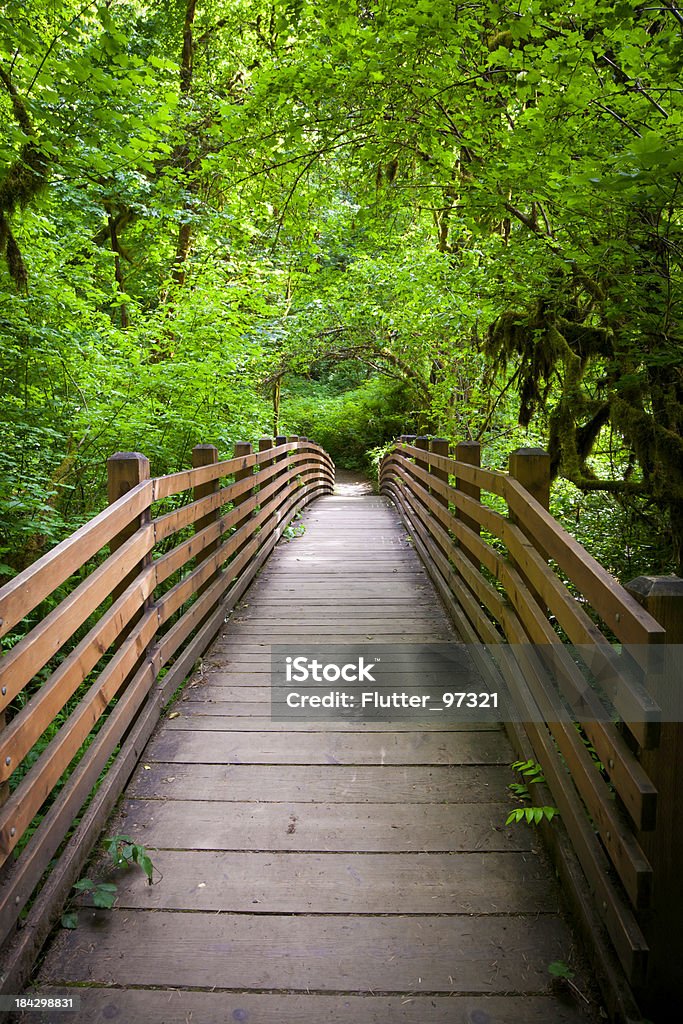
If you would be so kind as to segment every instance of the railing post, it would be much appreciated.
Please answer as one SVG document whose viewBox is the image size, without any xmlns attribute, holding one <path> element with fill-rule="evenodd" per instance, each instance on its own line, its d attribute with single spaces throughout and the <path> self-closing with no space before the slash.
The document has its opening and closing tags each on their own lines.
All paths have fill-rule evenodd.
<svg viewBox="0 0 683 1024">
<path fill-rule="evenodd" d="M 418 436 L 413 440 L 414 447 L 426 453 L 429 451 L 429 438 L 426 436 Z M 415 464 L 429 473 L 429 462 L 428 457 L 415 456 Z"/>
<path fill-rule="evenodd" d="M 109 504 L 113 503 L 134 487 L 150 478 L 150 464 L 147 457 L 137 452 L 119 452 L 107 458 L 107 487 Z M 114 552 L 140 528 L 151 521 L 151 508 L 147 507 L 142 513 L 123 528 L 109 543 L 110 551 Z M 120 596 L 145 566 L 152 563 L 152 554 L 150 551 L 111 593 L 114 601 Z M 152 602 L 150 597 L 146 603 Z"/>
<path fill-rule="evenodd" d="M 441 438 L 433 438 L 430 442 L 429 447 L 430 453 L 445 457 L 449 457 L 449 440 Z M 442 470 L 430 464 L 430 473 L 435 479 L 440 480 L 448 484 L 449 475 L 447 470 Z M 438 492 L 434 493 L 435 500 L 448 509 L 448 498 Z"/>
<path fill-rule="evenodd" d="M 478 441 L 464 441 L 457 443 L 455 450 L 455 460 L 474 467 L 480 467 L 481 461 L 481 447 Z M 456 472 L 456 489 L 466 496 L 479 502 L 481 494 L 480 488 L 458 477 Z M 474 518 L 458 510 L 457 515 L 462 524 L 480 536 L 481 528 L 479 522 Z M 477 555 L 465 549 L 465 555 L 479 572 L 481 566 L 480 560 Z"/>
<path fill-rule="evenodd" d="M 108 457 L 107 465 L 108 503 L 112 504 L 134 487 L 146 480 L 150 480 L 150 464 L 147 457 L 137 452 L 120 452 Z M 110 552 L 114 552 L 139 529 L 151 522 L 151 504 L 142 513 L 123 528 L 109 543 Z M 146 567 L 152 564 L 152 551 L 150 550 L 142 559 L 112 591 L 112 602 L 119 597 Z M 153 591 L 143 602 L 140 608 L 129 620 L 120 633 L 115 643 L 116 647 L 120 646 L 126 639 L 147 610 L 153 605 L 154 597 Z M 123 692 L 129 680 L 133 677 L 153 648 L 154 637 L 140 656 L 127 678 L 120 688 L 119 693 Z M 123 743 L 128 735 L 129 727 L 120 741 Z"/>
<path fill-rule="evenodd" d="M 273 438 L 269 437 L 259 438 L 258 447 L 259 454 L 267 452 L 274 447 L 274 443 Z M 259 464 L 260 468 L 267 468 L 271 466 L 274 460 L 270 458 L 259 459 Z"/>
<path fill-rule="evenodd" d="M 655 830 L 639 833 L 638 839 L 653 869 L 653 895 L 651 907 L 642 915 L 641 926 L 650 947 L 648 976 L 642 997 L 643 1009 L 647 1016 L 666 1019 L 667 1013 L 679 998 L 681 963 L 683 959 L 683 798 L 683 721 L 662 722 L 659 747 L 652 750 L 641 750 L 639 759 L 658 792 Z M 626 589 L 666 630 L 666 645 L 683 645 L 683 578 L 674 576 L 662 577 L 641 576 L 626 584 Z M 673 699 L 681 699 L 677 692 Z"/>
<path fill-rule="evenodd" d="M 522 448 L 512 451 L 509 456 L 509 474 L 517 481 L 548 511 L 550 501 L 550 465 L 551 461 L 549 453 L 540 448 Z M 532 542 L 543 558 L 547 561 L 548 557 L 547 553 L 530 532 L 524 520 L 509 510 L 509 518 Z M 536 589 L 527 581 L 528 588 L 545 614 L 547 610 L 547 604 Z"/>
<path fill-rule="evenodd" d="M 543 449 L 539 448 L 518 448 L 509 455 L 509 474 L 514 478 L 547 510 L 549 506 L 550 494 L 550 454 Z M 519 524 L 523 529 L 523 524 Z"/>
<path fill-rule="evenodd" d="M 274 444 L 273 438 L 269 437 L 259 438 L 258 447 L 259 455 L 266 453 L 273 448 Z M 259 471 L 270 468 L 274 463 L 274 458 L 259 458 Z M 258 485 L 260 491 L 262 486 L 266 486 L 271 483 L 273 478 L 271 477 L 263 484 Z"/>
<path fill-rule="evenodd" d="M 273 479 L 278 481 L 278 487 L 274 494 L 274 498 L 282 487 L 282 479 L 288 460 L 288 456 L 286 452 L 274 458 L 274 462 L 278 464 L 285 464 L 278 471 Z M 279 447 L 287 443 L 287 437 L 283 435 L 277 435 L 275 438 L 275 446 Z"/>
<path fill-rule="evenodd" d="M 218 450 L 216 446 L 209 444 L 201 444 L 195 446 L 192 451 L 192 467 L 197 468 L 218 463 Z M 195 486 L 193 490 L 193 497 L 196 501 L 215 493 L 219 490 L 219 480 L 215 479 L 206 483 Z M 216 508 L 197 520 L 194 525 L 194 532 L 197 534 L 220 518 L 220 508 Z M 217 538 L 196 555 L 197 566 L 204 561 L 220 546 Z M 198 593 L 200 594 L 211 584 L 211 578 L 199 587 Z"/>
<path fill-rule="evenodd" d="M 248 442 L 236 442 L 234 448 L 234 458 L 244 457 L 253 453 L 252 444 Z M 246 468 L 235 471 L 235 483 L 253 476 L 253 467 L 250 466 Z M 235 507 L 242 505 L 250 496 L 250 491 L 248 490 L 232 499 Z M 238 527 L 242 525 L 242 517 L 234 524 Z"/>
<path fill-rule="evenodd" d="M 287 444 L 298 444 L 300 439 L 298 435 L 290 435 L 286 437 Z M 291 462 L 292 454 L 293 453 L 289 452 L 287 454 L 287 465 L 288 471 L 292 466 Z"/>
</svg>

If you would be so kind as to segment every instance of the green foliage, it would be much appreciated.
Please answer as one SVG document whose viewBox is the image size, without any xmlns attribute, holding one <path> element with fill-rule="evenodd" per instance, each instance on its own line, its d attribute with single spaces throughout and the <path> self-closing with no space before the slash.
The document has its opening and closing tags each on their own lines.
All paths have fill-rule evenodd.
<svg viewBox="0 0 683 1024">
<path fill-rule="evenodd" d="M 305 393 L 290 398 L 283 394 L 282 414 L 286 433 L 292 432 L 311 437 L 328 451 L 337 465 L 343 468 L 359 470 L 368 468 L 369 461 L 368 450 L 391 440 L 404 430 L 407 416 L 408 392 L 405 385 L 372 376 L 353 389 L 339 394 L 329 393 L 332 389 L 316 384 L 307 389 Z"/>
<path fill-rule="evenodd" d="M 120 868 L 128 867 L 134 864 L 138 865 L 144 872 L 148 879 L 148 883 L 152 885 L 153 869 L 153 864 L 145 848 L 141 845 L 134 842 L 130 836 L 118 834 L 106 841 L 106 849 L 115 867 Z"/>
<path fill-rule="evenodd" d="M 506 825 L 514 823 L 524 822 L 530 825 L 538 825 L 544 820 L 551 821 L 559 813 L 556 807 L 549 806 L 534 806 L 530 807 L 517 808 L 510 812 L 506 820 Z"/>
<path fill-rule="evenodd" d="M 152 885 L 154 866 L 145 847 L 136 843 L 128 835 L 118 834 L 105 840 L 105 850 L 115 869 L 121 869 L 136 865 L 140 867 L 146 875 L 148 884 Z M 89 877 L 83 877 L 74 884 L 73 889 L 76 895 L 88 897 L 96 908 L 111 909 L 116 901 L 117 887 L 115 882 L 95 881 Z M 78 925 L 78 911 L 72 907 L 67 907 L 61 918 L 62 928 L 75 929 Z"/>
<path fill-rule="evenodd" d="M 545 781 L 541 764 L 532 760 L 515 761 L 511 767 L 526 779 L 526 783 L 511 783 L 508 787 L 518 799 L 527 801 L 531 799 L 527 784 L 543 783 Z M 556 807 L 548 806 L 525 806 L 511 810 L 506 820 L 506 825 L 522 822 L 535 826 L 546 820 L 550 822 L 559 812 Z"/>
<path fill-rule="evenodd" d="M 301 519 L 301 513 L 297 513 L 294 517 L 292 522 L 283 530 L 282 537 L 287 541 L 289 541 L 304 535 L 306 527 L 304 523 L 297 521 Z"/>
<path fill-rule="evenodd" d="M 83 878 L 74 884 L 73 888 L 78 893 L 90 896 L 95 907 L 109 909 L 113 906 L 116 898 L 117 887 L 114 883 L 98 882 L 97 883 L 88 878 Z"/>
<path fill-rule="evenodd" d="M 143 450 L 158 474 L 186 466 L 193 444 L 212 441 L 227 455 L 233 443 L 274 431 L 307 434 L 328 448 L 340 466 L 366 468 L 367 454 L 403 431 L 483 440 L 486 463 L 502 466 L 510 448 L 526 439 L 549 446 L 560 478 L 553 499 L 564 520 L 619 575 L 676 568 L 683 535 L 680 173 L 683 166 L 680 26 L 673 9 L 609 2 L 553 5 L 527 0 L 513 11 L 487 0 L 455 8 L 448 1 L 388 3 L 372 11 L 347 0 L 269 8 L 258 0 L 157 6 L 126 0 L 84 7 L 71 0 L 30 0 L 0 16 L 0 415 L 6 431 L 0 461 L 0 572 L 15 574 L 104 504 L 104 459 L 116 450 Z"/>
<path fill-rule="evenodd" d="M 555 978 L 571 980 L 575 977 L 575 972 L 563 961 L 557 961 L 552 962 L 548 966 L 548 972 Z"/>
</svg>

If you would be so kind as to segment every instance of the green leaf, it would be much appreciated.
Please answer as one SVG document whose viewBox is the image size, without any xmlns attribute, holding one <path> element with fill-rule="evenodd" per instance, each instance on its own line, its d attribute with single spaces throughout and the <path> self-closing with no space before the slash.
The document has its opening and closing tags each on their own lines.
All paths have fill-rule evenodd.
<svg viewBox="0 0 683 1024">
<path fill-rule="evenodd" d="M 82 878 L 76 882 L 73 886 L 73 888 L 80 892 L 89 892 L 95 890 L 95 883 L 91 879 L 87 878 Z"/>
<path fill-rule="evenodd" d="M 93 902 L 95 906 L 99 908 L 110 909 L 115 902 L 117 890 L 115 885 L 111 885 L 103 883 L 98 886 L 93 895 Z"/>
<path fill-rule="evenodd" d="M 64 929 L 75 929 L 78 924 L 78 913 L 74 910 L 63 912 L 61 919 L 61 924 Z"/>
<path fill-rule="evenodd" d="M 153 864 L 149 856 L 145 854 L 141 857 L 139 862 L 141 867 L 147 876 L 147 877 L 151 884 L 153 873 Z"/>
<path fill-rule="evenodd" d="M 553 976 L 559 978 L 571 979 L 576 975 L 567 964 L 562 961 L 555 961 L 548 965 L 548 972 Z"/>
</svg>

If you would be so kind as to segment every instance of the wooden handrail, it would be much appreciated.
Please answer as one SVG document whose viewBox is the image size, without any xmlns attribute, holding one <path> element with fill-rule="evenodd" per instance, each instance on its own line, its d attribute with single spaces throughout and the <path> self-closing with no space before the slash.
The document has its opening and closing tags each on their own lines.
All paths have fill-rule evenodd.
<svg viewBox="0 0 683 1024">
<path fill-rule="evenodd" d="M 152 480 L 130 491 L 51 550 L 0 589 L 0 638 L 8 633 L 39 604 L 103 548 L 126 524 L 130 522 L 152 503 Z"/>
<path fill-rule="evenodd" d="M 385 456 L 379 468 L 380 490 L 392 499 L 405 520 L 418 550 L 465 640 L 475 644 L 495 645 L 497 670 L 513 695 L 522 725 L 509 723 L 508 729 L 521 757 L 531 756 L 542 766 L 551 801 L 560 809 L 563 825 L 595 899 L 592 910 L 605 926 L 626 976 L 634 986 L 643 983 L 648 951 L 637 913 L 649 904 L 653 871 L 640 845 L 637 832 L 655 827 L 656 791 L 632 747 L 613 723 L 605 719 L 598 696 L 588 688 L 576 660 L 563 647 L 565 640 L 598 654 L 611 652 L 611 633 L 626 644 L 660 644 L 666 638 L 664 629 L 552 516 L 549 511 L 512 475 L 479 467 L 478 445 L 456 448 L 465 458 L 450 458 L 444 441 L 402 437 Z M 656 704 L 626 676 L 612 697 L 627 727 L 640 747 L 656 747 L 660 730 Z M 577 722 L 602 763 L 599 770 L 575 725 L 566 716 L 560 694 L 572 701 L 583 701 L 585 720 Z M 551 687 L 533 645 L 554 645 L 556 685 Z M 507 516 L 482 503 L 481 492 L 505 499 Z M 547 496 L 549 479 L 536 481 L 539 497 Z M 536 469 L 548 464 L 537 452 Z M 564 575 L 563 580 L 549 563 L 550 558 Z M 574 877 L 565 863 L 564 878 Z M 555 843 L 561 861 L 563 844 Z"/>
<path fill-rule="evenodd" d="M 524 518 L 537 546 L 545 551 L 567 575 L 601 616 L 608 627 L 622 642 L 631 644 L 664 642 L 665 630 L 550 514 L 517 480 L 502 472 L 479 468 L 433 453 L 429 464 L 504 499 L 513 515 Z M 391 458 L 402 455 L 408 459 L 420 458 L 421 452 L 412 446 L 398 444 L 386 461 L 387 467 Z"/>
<path fill-rule="evenodd" d="M 13 968 L 0 978 L 0 992 L 9 977 L 15 985 L 29 959 L 26 942 L 13 941 L 12 932 L 21 912 L 108 761 L 111 765 L 98 792 L 107 793 L 97 814 L 103 815 L 121 791 L 133 764 L 128 743 L 149 735 L 165 703 L 205 649 L 293 516 L 309 500 L 333 490 L 335 465 L 321 447 L 308 440 L 287 440 L 275 445 L 268 438 L 255 453 L 246 445 L 231 459 L 216 462 L 211 452 L 196 453 L 194 468 L 154 479 L 142 479 L 88 523 L 0 589 L 0 636 L 13 630 L 57 589 L 65 585 L 70 591 L 12 646 L 0 661 L 0 713 L 6 707 L 12 717 L 0 732 L 0 784 L 8 779 L 13 789 L 0 809 L 0 865 L 5 861 L 0 889 L 0 948 Z M 76 850 L 71 840 L 51 873 L 56 878 L 50 914 L 65 896 L 89 850 Z M 112 491 L 125 489 L 132 475 L 146 476 L 149 463 L 141 456 L 118 455 L 112 461 L 117 478 Z M 186 494 L 191 498 L 175 510 L 154 516 L 156 502 Z M 54 734 L 35 760 L 26 761 L 37 742 L 51 730 Z M 42 917 L 32 922 L 37 936 L 46 927 Z M 123 745 L 111 763 L 117 744 L 127 735 Z M 27 843 L 22 840 L 30 826 L 34 831 Z M 99 565 L 88 566 L 99 552 Z"/>
</svg>

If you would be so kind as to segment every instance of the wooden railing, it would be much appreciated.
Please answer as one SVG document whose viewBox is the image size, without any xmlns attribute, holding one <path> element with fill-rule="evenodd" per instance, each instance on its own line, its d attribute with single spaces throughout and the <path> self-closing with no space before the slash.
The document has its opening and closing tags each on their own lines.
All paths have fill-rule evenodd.
<svg viewBox="0 0 683 1024">
<path fill-rule="evenodd" d="M 629 985 L 641 992 L 646 984 L 648 945 L 640 923 L 653 895 L 653 869 L 639 841 L 667 811 L 657 805 L 657 790 L 641 763 L 641 751 L 657 747 L 660 731 L 657 708 L 630 678 L 619 678 L 610 695 L 621 719 L 620 725 L 606 719 L 598 697 L 587 684 L 572 654 L 579 650 L 610 667 L 606 677 L 615 678 L 612 640 L 631 645 L 661 644 L 665 639 L 664 628 L 548 513 L 549 457 L 540 449 L 521 449 L 511 455 L 509 474 L 480 468 L 479 444 L 460 443 L 451 459 L 447 440 L 404 436 L 384 458 L 380 467 L 380 489 L 396 503 L 418 550 L 465 641 L 501 652 L 493 659 L 513 698 L 519 721 L 506 724 L 519 756 L 541 765 L 545 783 L 531 788 L 537 804 L 559 808 L 561 825 L 555 820 L 544 828 L 554 848 L 556 864 L 582 924 L 585 938 L 595 948 L 595 964 L 611 994 L 613 1016 L 628 1020 L 636 1011 Z M 580 645 L 556 651 L 559 691 L 550 687 L 535 650 L 563 644 Z M 562 698 L 584 710 L 574 721 L 562 706 Z M 651 648 L 636 646 L 644 657 Z"/>
<path fill-rule="evenodd" d="M 121 453 L 108 460 L 109 507 L 0 589 L 0 634 L 17 640 L 0 661 L 0 932 L 0 991 L 18 992 L 31 965 L 163 709 L 224 622 L 298 509 L 333 488 L 334 466 L 326 452 L 306 438 L 263 438 L 256 453 L 250 444 L 237 444 L 234 458 L 218 462 L 217 448 L 206 444 L 193 449 L 193 469 L 151 480 L 148 459 L 137 453 Z M 45 614 L 45 601 L 57 592 L 50 610 Z"/>
</svg>

